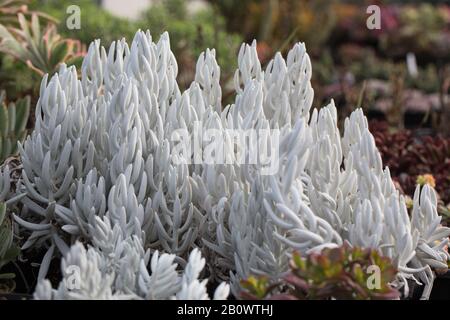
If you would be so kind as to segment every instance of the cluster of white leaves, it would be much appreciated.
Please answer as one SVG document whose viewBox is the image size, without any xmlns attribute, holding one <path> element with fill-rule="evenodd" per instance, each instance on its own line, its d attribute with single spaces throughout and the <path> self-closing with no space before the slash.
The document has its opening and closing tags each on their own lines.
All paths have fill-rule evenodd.
<svg viewBox="0 0 450 320">
<path fill-rule="evenodd" d="M 83 62 L 80 80 L 74 67 L 63 66 L 50 80 L 44 77 L 36 110 L 36 128 L 20 148 L 23 172 L 18 192 L 25 194 L 23 211 L 15 220 L 31 232 L 23 248 L 43 247 L 47 250 L 41 266 L 40 279 L 44 278 L 52 258 L 58 251 L 63 254 L 62 270 L 71 263 L 80 267 L 83 280 L 80 291 L 70 292 L 63 280 L 57 290 L 52 290 L 48 282 L 42 281 L 35 292 L 38 298 L 199 298 L 207 298 L 206 283 L 197 279 L 205 264 L 211 280 L 231 280 L 233 293 L 239 296 L 239 281 L 251 274 L 264 274 L 275 277 L 287 270 L 289 256 L 293 249 L 305 253 L 341 245 L 345 240 L 355 246 L 376 248 L 392 259 L 399 271 L 397 285 L 407 287 L 407 278 L 423 282 L 428 293 L 434 279 L 432 268 L 445 268 L 448 229 L 440 226 L 436 210 L 436 195 L 429 186 L 416 191 L 412 221 L 408 216 L 404 199 L 395 188 L 387 168 L 383 169 L 381 158 L 362 112 L 359 108 L 346 120 L 343 135 L 339 132 L 336 108 L 332 102 L 324 108 L 311 110 L 314 93 L 311 84 L 311 63 L 303 43 L 296 44 L 289 52 L 286 60 L 278 53 L 264 71 L 257 56 L 256 43 L 241 45 L 234 81 L 236 95 L 234 104 L 222 106 L 219 68 L 213 49 L 202 53 L 197 63 L 195 79 L 187 90 L 181 92 L 176 81 L 178 69 L 166 32 L 155 44 L 149 32 L 138 31 L 130 47 L 124 40 L 113 42 L 107 51 L 97 40 L 91 44 Z M 173 133 L 182 128 L 195 138 L 195 121 L 201 121 L 204 130 L 213 129 L 226 135 L 226 130 L 262 130 L 279 135 L 279 143 L 274 146 L 270 139 L 263 140 L 263 147 L 277 152 L 277 170 L 265 175 L 262 164 L 245 164 L 235 161 L 219 164 L 197 161 L 195 153 L 178 151 Z M 237 161 L 236 147 L 230 139 L 224 139 L 227 158 Z M 221 284 L 216 291 L 215 298 L 226 298 L 228 286 Z M 144 248 L 166 252 L 160 255 L 155 251 L 148 266 L 150 255 Z M 184 273 L 178 277 L 175 260 L 184 268 Z M 87 250 L 76 241 L 81 239 L 92 244 Z M 245 159 L 251 156 L 249 149 L 242 148 Z"/>
<path fill-rule="evenodd" d="M 164 253 L 160 255 L 158 251 L 153 252 L 150 260 L 150 250 L 145 251 L 139 238 L 133 236 L 123 239 L 121 229 L 117 224 L 112 228 L 108 218 L 103 220 L 97 217 L 94 233 L 96 237 L 95 243 L 87 249 L 80 242 L 76 242 L 61 261 L 62 279 L 57 289 L 52 289 L 50 282 L 46 280 L 39 281 L 33 297 L 40 300 L 70 300 L 74 299 L 89 300 L 99 300 L 126 299 L 139 300 L 144 299 L 151 300 L 174 299 L 197 300 L 208 300 L 209 296 L 206 291 L 207 280 L 200 281 L 199 277 L 205 262 L 197 248 L 192 251 L 184 271 L 180 277 L 175 261 L 176 255 Z M 229 286 L 223 282 L 217 288 L 214 294 L 214 299 L 227 299 L 229 292 Z M 150 272 L 148 267 L 150 263 Z"/>
</svg>

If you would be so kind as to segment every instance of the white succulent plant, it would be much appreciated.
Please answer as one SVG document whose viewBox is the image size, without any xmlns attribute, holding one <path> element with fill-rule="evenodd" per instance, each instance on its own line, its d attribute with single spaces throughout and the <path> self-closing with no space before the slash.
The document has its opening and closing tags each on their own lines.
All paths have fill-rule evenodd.
<svg viewBox="0 0 450 320">
<path fill-rule="evenodd" d="M 160 255 L 156 250 L 150 258 L 150 250 L 145 251 L 139 238 L 133 236 L 123 239 L 121 231 L 117 224 L 112 230 L 107 218 L 103 221 L 97 217 L 97 229 L 94 234 L 103 240 L 97 239 L 96 244 L 86 250 L 80 242 L 76 242 L 62 260 L 61 267 L 63 277 L 57 289 L 52 289 L 50 282 L 46 280 L 39 281 L 33 297 L 40 300 L 66 300 L 70 299 L 95 300 L 126 299 L 139 300 L 143 299 L 152 300 L 172 299 L 195 300 L 209 300 L 206 288 L 207 280 L 200 281 L 198 278 L 205 264 L 200 252 L 196 248 L 191 252 L 189 259 L 181 276 L 179 275 L 175 261 L 175 255 L 165 253 Z M 229 286 L 223 282 L 215 290 L 214 299 L 223 300 L 229 296 Z M 147 267 L 150 261 L 150 273 Z"/>
<path fill-rule="evenodd" d="M 256 43 L 242 45 L 234 80 L 236 95 L 234 104 L 223 106 L 221 101 L 220 72 L 213 49 L 202 53 L 197 63 L 195 79 L 187 90 L 181 92 L 176 81 L 178 68 L 166 32 L 155 44 L 149 32 L 138 31 L 130 47 L 124 40 L 112 43 L 108 51 L 97 40 L 91 44 L 82 66 L 80 80 L 74 67 L 62 65 L 58 73 L 49 80 L 44 77 L 36 110 L 36 128 L 19 149 L 24 167 L 19 192 L 27 195 L 21 199 L 25 209 L 15 220 L 31 232 L 23 248 L 34 246 L 46 248 L 35 298 L 146 298 L 151 299 L 186 298 L 207 299 L 206 283 L 197 280 L 205 264 L 211 280 L 231 280 L 233 293 L 239 297 L 239 280 L 253 274 L 264 274 L 275 277 L 287 270 L 289 256 L 294 249 L 304 253 L 341 245 L 345 240 L 355 246 L 376 248 L 393 260 L 399 271 L 396 285 L 407 288 L 407 278 L 425 283 L 424 298 L 429 294 L 434 279 L 433 268 L 446 268 L 449 229 L 439 226 L 435 192 L 429 187 L 416 190 L 412 220 L 408 216 L 404 199 L 394 187 L 388 168 L 383 169 L 381 158 L 362 112 L 359 108 L 346 120 L 343 136 L 337 127 L 337 111 L 333 102 L 324 108 L 311 110 L 314 93 L 311 84 L 311 63 L 303 43 L 296 44 L 289 52 L 286 60 L 278 53 L 263 71 L 256 50 Z M 191 139 L 196 137 L 196 122 L 201 122 L 204 130 L 213 129 L 227 138 L 227 130 L 261 130 L 279 134 L 279 144 L 264 139 L 263 146 L 277 152 L 276 170 L 265 174 L 262 163 L 239 163 L 235 144 L 228 138 L 224 139 L 226 154 L 233 161 L 224 163 L 199 162 L 193 152 L 178 152 L 176 130 L 183 129 Z M 58 251 L 62 253 L 63 280 L 56 291 L 44 279 L 52 256 Z M 69 265 L 80 266 L 82 280 L 81 290 L 71 292 L 66 286 L 68 275 L 63 270 Z M 214 298 L 225 298 L 228 294 L 226 284 L 220 284 Z M 78 242 L 80 238 L 91 244 L 87 250 Z M 255 155 L 243 148 L 244 160 Z M 185 272 L 179 277 L 175 260 Z M 164 252 L 153 251 L 149 269 L 150 254 L 147 248 Z"/>
</svg>

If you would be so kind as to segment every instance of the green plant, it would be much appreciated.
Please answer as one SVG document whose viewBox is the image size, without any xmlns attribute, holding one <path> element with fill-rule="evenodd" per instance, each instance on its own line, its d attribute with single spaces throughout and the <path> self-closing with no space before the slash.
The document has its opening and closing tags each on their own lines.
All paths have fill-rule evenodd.
<svg viewBox="0 0 450 320">
<path fill-rule="evenodd" d="M 219 12 L 226 17 L 228 30 L 242 33 L 248 41 L 256 37 L 260 41 L 270 45 L 272 52 L 281 51 L 286 51 L 290 44 L 296 41 L 300 41 L 305 42 L 309 49 L 315 52 L 321 52 L 321 48 L 328 39 L 335 24 L 336 17 L 334 8 L 336 3 L 336 0 L 317 0 L 313 1 L 305 0 L 299 0 L 295 1 L 287 0 L 269 0 L 265 1 L 253 0 L 208 0 L 212 5 L 216 7 Z"/>
<path fill-rule="evenodd" d="M 29 72 L 29 68 L 24 64 L 18 63 L 14 57 L 0 52 L 0 81 L 2 89 L 6 90 L 10 99 L 15 100 L 28 94 L 32 95 L 37 92 L 36 82 L 38 84 L 40 75 Z M 33 14 L 39 16 L 40 20 L 46 22 L 57 23 L 57 20 L 53 17 L 41 11 L 39 7 L 33 8 L 34 1 L 26 0 L 0 0 L 0 24 L 7 28 L 20 28 L 18 17 L 19 12 L 28 18 Z"/>
<path fill-rule="evenodd" d="M 7 211 L 5 202 L 0 202 L 0 270 L 6 265 L 16 259 L 20 252 L 20 248 L 13 243 L 13 235 L 11 221 L 6 215 Z M 11 273 L 0 273 L 0 292 L 3 290 L 1 289 L 8 286 L 3 285 L 3 281 L 4 282 L 15 278 L 15 274 Z"/>
<path fill-rule="evenodd" d="M 391 56 L 402 57 L 408 52 L 414 52 L 419 56 L 427 56 L 435 58 L 446 58 L 448 55 L 448 37 L 445 32 L 448 27 L 447 10 L 445 6 L 438 6 L 427 3 L 423 3 L 419 5 L 405 5 L 401 7 L 398 18 L 398 27 L 382 35 L 380 39 L 380 49 L 387 54 Z"/>
<path fill-rule="evenodd" d="M 431 94 L 439 92 L 440 88 L 439 70 L 436 65 L 432 64 L 427 64 L 429 65 L 419 68 L 419 72 L 417 77 L 413 77 L 409 76 L 406 79 L 406 83 L 407 87 L 412 88 L 416 88 L 427 93 Z"/>
<path fill-rule="evenodd" d="M 2 162 L 8 157 L 17 153 L 17 141 L 23 141 L 26 135 L 26 125 L 29 117 L 30 109 L 30 97 L 28 96 L 15 102 L 6 103 L 6 95 L 3 90 L 0 94 L 0 162 Z"/>
<path fill-rule="evenodd" d="M 50 23 L 43 31 L 39 22 L 39 18 L 37 14 L 32 14 L 31 21 L 28 21 L 23 14 L 19 13 L 18 18 L 20 28 L 8 27 L 4 25 L 0 25 L 0 52 L 10 55 L 20 60 L 33 70 L 42 75 L 46 73 L 51 75 L 58 70 L 60 63 L 73 64 L 79 64 L 83 55 L 82 45 L 79 41 L 71 39 L 64 39 L 57 33 L 56 26 Z"/>
<path fill-rule="evenodd" d="M 41 11 L 35 10 L 29 10 L 28 5 L 32 2 L 29 0 L 0 0 L 0 24 L 6 25 L 13 26 L 18 24 L 17 18 L 17 14 L 21 13 L 22 14 L 27 15 L 36 14 L 41 17 L 47 20 L 55 22 L 58 21 L 51 16 L 46 14 Z"/>
<path fill-rule="evenodd" d="M 0 78 L 1 88 L 8 93 L 8 99 L 11 101 L 17 100 L 27 95 L 34 97 L 38 95 L 38 86 L 40 77 L 36 72 L 30 72 L 30 70 L 25 63 L 17 63 L 17 60 L 12 56 L 0 53 Z M 32 100 L 33 105 L 35 104 Z"/>
<path fill-rule="evenodd" d="M 136 21 L 132 21 L 122 18 L 113 15 L 89 0 L 76 1 L 81 10 L 81 28 L 77 30 L 68 30 L 65 24 L 66 7 L 73 3 L 69 0 L 48 1 L 36 1 L 32 7 L 43 11 L 62 20 L 58 25 L 58 31 L 64 36 L 77 39 L 84 43 L 89 43 L 96 39 L 102 38 L 102 45 L 108 47 L 114 41 L 124 38 L 130 42 L 133 38 L 136 29 L 149 29 L 156 41 L 163 32 L 168 31 L 171 35 L 171 47 L 179 63 L 179 75 L 178 79 L 182 87 L 188 87 L 195 72 L 196 60 L 200 53 L 207 47 L 216 49 L 216 57 L 222 69 L 222 77 L 225 81 L 231 78 L 236 66 L 234 57 L 241 42 L 241 37 L 236 34 L 226 32 L 225 27 L 226 20 L 212 8 L 207 8 L 193 14 L 189 13 L 185 1 L 181 0 L 154 1 L 151 7 L 142 13 L 141 17 Z"/>
<path fill-rule="evenodd" d="M 290 264 L 291 270 L 277 282 L 271 283 L 267 277 L 251 277 L 243 281 L 242 285 L 247 291 L 243 291 L 243 297 L 251 299 L 261 299 L 265 298 L 289 300 L 320 299 L 394 299 L 399 298 L 399 292 L 388 284 L 394 280 L 397 270 L 393 266 L 389 258 L 381 256 L 377 250 L 352 247 L 345 243 L 341 248 L 324 249 L 321 253 L 313 253 L 304 258 L 298 253 L 293 254 Z M 379 276 L 379 282 L 371 282 L 376 269 Z"/>
</svg>

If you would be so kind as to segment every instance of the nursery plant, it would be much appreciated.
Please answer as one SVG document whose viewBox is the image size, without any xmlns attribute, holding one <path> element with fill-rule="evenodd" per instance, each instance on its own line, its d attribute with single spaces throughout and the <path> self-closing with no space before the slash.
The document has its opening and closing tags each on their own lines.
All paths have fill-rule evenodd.
<svg viewBox="0 0 450 320">
<path fill-rule="evenodd" d="M 7 264 L 15 259 L 19 253 L 19 249 L 13 242 L 13 234 L 11 226 L 11 221 L 7 218 L 6 213 L 6 205 L 3 201 L 0 205 L 0 240 L 1 245 L 0 250 L 0 269 Z M 9 279 L 14 278 L 15 275 L 10 273 L 2 273 L 0 276 L 0 281 L 5 279 Z"/>
<path fill-rule="evenodd" d="M 399 292 L 390 286 L 390 282 L 394 281 L 396 272 L 389 259 L 381 256 L 376 249 L 363 249 L 349 246 L 346 242 L 341 248 L 328 248 L 319 253 L 313 253 L 304 258 L 298 253 L 294 251 L 290 264 L 291 270 L 274 283 L 270 283 L 266 276 L 252 277 L 241 282 L 244 289 L 242 296 L 249 299 L 281 299 L 285 300 L 326 299 L 356 299 L 360 300 L 373 299 L 394 299 L 399 298 Z M 374 272 L 379 272 L 379 279 L 375 281 Z"/>
<path fill-rule="evenodd" d="M 3 165 L 0 177 L 0 293 L 10 292 L 10 291 L 14 290 L 15 284 L 14 282 L 15 274 L 8 272 L 2 272 L 2 268 L 12 262 L 14 262 L 20 253 L 20 249 L 14 240 L 13 223 L 11 219 L 10 212 L 7 208 L 17 201 L 22 196 L 14 197 L 11 193 L 11 183 L 12 181 L 10 175 L 11 171 L 8 165 Z"/>
<path fill-rule="evenodd" d="M 384 161 L 389 167 L 394 180 L 398 182 L 406 195 L 412 196 L 419 178 L 425 175 L 432 175 L 434 181 L 433 185 L 436 189 L 440 198 L 444 204 L 450 204 L 450 138 L 439 135 L 434 136 L 428 135 L 421 136 L 415 135 L 413 131 L 409 130 L 390 130 L 386 123 L 376 121 L 372 121 L 370 125 L 377 145 Z"/>
<path fill-rule="evenodd" d="M 408 278 L 423 284 L 423 298 L 428 298 L 437 269 L 447 269 L 449 228 L 440 226 L 435 190 L 429 185 L 416 188 L 410 218 L 403 197 L 395 187 L 388 168 L 383 168 L 382 160 L 362 110 L 357 108 L 346 120 L 343 135 L 338 128 L 337 110 L 333 102 L 321 109 L 311 108 L 314 94 L 311 84 L 312 66 L 304 44 L 295 44 L 285 58 L 278 52 L 264 70 L 258 58 L 256 42 L 241 45 L 234 79 L 235 97 L 233 104 L 223 105 L 219 66 L 212 48 L 201 53 L 196 65 L 195 77 L 188 89 L 182 92 L 177 83 L 178 64 L 170 48 L 169 34 L 165 33 L 155 43 L 150 32 L 138 31 L 130 45 L 124 39 L 113 42 L 106 50 L 98 40 L 91 43 L 82 64 L 80 79 L 76 67 L 62 64 L 53 76 L 43 75 L 36 110 L 35 129 L 19 147 L 23 170 L 13 196 L 20 199 L 22 209 L 13 215 L 23 237 L 22 250 L 41 250 L 43 256 L 34 297 L 38 299 L 107 299 L 112 298 L 149 299 L 183 298 L 198 299 L 209 298 L 206 288 L 207 280 L 216 289 L 213 298 L 226 298 L 230 289 L 234 297 L 240 297 L 241 280 L 253 275 L 277 279 L 288 270 L 291 253 L 296 250 L 303 256 L 342 246 L 347 241 L 351 247 L 368 248 L 389 259 L 397 272 L 388 283 L 408 297 Z M 260 147 L 276 157 L 269 163 L 247 161 L 256 153 L 248 146 L 236 144 L 229 136 L 230 132 L 255 132 Z M 202 134 L 212 129 L 224 146 L 216 154 L 226 154 L 227 162 L 205 161 L 211 139 Z M 45 278 L 54 263 L 61 266 L 61 281 L 55 290 Z M 202 125 L 200 140 L 180 147 L 181 138 L 198 139 L 198 123 Z M 199 159 L 194 145 L 200 145 L 203 156 Z"/>
<path fill-rule="evenodd" d="M 38 15 L 34 12 L 31 16 L 31 21 L 28 21 L 22 13 L 18 13 L 19 28 L 10 26 L 0 25 L 0 52 L 10 55 L 23 62 L 30 68 L 42 76 L 47 73 L 51 75 L 55 72 L 61 63 L 65 62 L 71 64 L 76 64 L 78 60 L 80 61 L 83 54 L 82 46 L 80 42 L 72 39 L 64 39 L 57 33 L 55 24 L 50 23 L 43 29 L 40 24 Z"/>
<path fill-rule="evenodd" d="M 448 51 L 448 40 L 447 30 L 450 20 L 450 15 L 446 6 L 433 5 L 429 3 L 422 3 L 418 6 L 404 5 L 397 15 L 398 23 L 397 28 L 392 30 L 381 36 L 380 43 L 380 48 L 389 55 L 394 55 L 401 56 L 408 52 L 415 52 L 420 55 L 440 59 L 447 59 Z M 404 44 L 401 46 L 391 46 L 395 43 L 400 43 Z"/>
<path fill-rule="evenodd" d="M 1 88 L 8 92 L 8 96 L 10 100 L 16 100 L 24 97 L 29 94 L 34 105 L 37 100 L 34 100 L 34 85 L 39 83 L 41 76 L 34 72 L 30 72 L 26 64 L 17 63 L 17 58 L 8 54 L 3 53 L 3 50 L 0 54 L 0 78 Z M 44 26 L 50 23 L 58 23 L 55 18 L 39 10 L 41 8 L 32 8 L 35 1 L 23 0 L 2 0 L 0 3 L 0 24 L 10 31 L 13 29 L 20 30 L 20 23 L 18 17 L 19 14 L 23 15 L 28 22 L 31 18 L 33 14 L 39 17 L 39 22 Z M 28 42 L 25 46 L 30 45 Z M 0 42 L 3 40 L 0 37 Z"/>
<path fill-rule="evenodd" d="M 225 83 L 234 72 L 236 65 L 234 57 L 241 42 L 241 37 L 237 34 L 227 32 L 224 27 L 225 22 L 223 16 L 209 7 L 202 9 L 198 12 L 190 13 L 185 0 L 175 0 L 153 1 L 149 9 L 145 10 L 135 21 L 115 16 L 91 0 L 79 0 L 75 4 L 80 7 L 82 25 L 80 29 L 69 30 L 66 25 L 66 8 L 75 3 L 68 0 L 48 0 L 44 1 L 35 1 L 31 7 L 45 12 L 61 20 L 57 25 L 58 32 L 64 37 L 76 39 L 87 44 L 100 37 L 104 46 L 109 47 L 110 43 L 122 37 L 132 40 L 136 30 L 140 27 L 150 28 L 156 36 L 166 31 L 171 33 L 172 50 L 180 63 L 178 78 L 178 82 L 181 87 L 188 86 L 195 72 L 195 63 L 198 56 L 206 47 L 216 48 L 217 57 L 222 67 L 222 75 Z"/>
<path fill-rule="evenodd" d="M 6 103 L 6 94 L 3 90 L 0 94 L 0 162 L 3 163 L 6 158 L 17 154 L 17 145 L 18 141 L 23 141 L 26 135 L 26 125 L 29 117 L 30 109 L 30 98 L 28 96 L 15 102 Z"/>
<path fill-rule="evenodd" d="M 51 16 L 46 14 L 41 11 L 29 9 L 29 5 L 31 4 L 31 0 L 0 0 L 0 24 L 5 25 L 18 26 L 17 16 L 19 13 L 27 15 L 35 14 L 42 18 L 46 20 L 55 22 L 56 20 Z"/>
</svg>

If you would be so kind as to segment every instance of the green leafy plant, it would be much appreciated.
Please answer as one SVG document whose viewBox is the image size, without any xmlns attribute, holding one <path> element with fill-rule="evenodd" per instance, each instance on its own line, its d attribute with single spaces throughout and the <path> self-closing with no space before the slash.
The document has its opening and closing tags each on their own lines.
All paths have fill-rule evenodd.
<svg viewBox="0 0 450 320">
<path fill-rule="evenodd" d="M 20 252 L 20 248 L 13 243 L 13 235 L 11 221 L 6 215 L 7 211 L 5 202 L 0 202 L 0 271 L 6 265 L 16 259 Z M 6 282 L 12 283 L 9 281 L 15 278 L 15 273 L 0 273 L 0 292 L 6 288 L 11 287 L 2 283 Z"/>
<path fill-rule="evenodd" d="M 29 68 L 26 63 L 17 63 L 17 57 L 8 53 L 0 52 L 0 81 L 2 89 L 7 90 L 9 99 L 16 100 L 29 94 L 32 98 L 33 106 L 35 103 L 34 98 L 37 94 L 39 81 L 42 73 L 30 72 Z M 47 25 L 47 23 L 58 24 L 58 20 L 54 17 L 42 11 L 42 5 L 36 5 L 37 1 L 25 0 L 0 0 L 0 24 L 4 27 L 11 33 L 11 29 L 21 29 L 18 15 L 21 14 L 28 20 L 34 15 L 39 16 L 39 22 L 43 25 Z M 0 36 L 0 42 L 3 40 Z"/>
<path fill-rule="evenodd" d="M 61 63 L 72 64 L 79 64 L 84 53 L 83 47 L 79 41 L 71 39 L 63 39 L 57 32 L 56 25 L 50 23 L 42 30 L 37 13 L 32 15 L 29 22 L 22 13 L 18 13 L 18 21 L 21 28 L 9 27 L 0 24 L 0 52 L 10 55 L 20 60 L 26 64 L 40 75 L 47 73 L 51 75 L 57 71 Z"/>
<path fill-rule="evenodd" d="M 28 96 L 15 102 L 6 103 L 6 95 L 4 91 L 0 92 L 0 161 L 3 162 L 8 157 L 17 153 L 17 141 L 23 141 L 26 135 L 26 127 L 30 112 L 30 98 Z"/>
<path fill-rule="evenodd" d="M 393 267 L 389 258 L 381 256 L 377 250 L 352 247 L 345 243 L 341 248 L 324 249 L 321 253 L 313 253 L 304 258 L 298 253 L 293 254 L 290 264 L 291 270 L 274 283 L 266 277 L 251 277 L 246 280 L 242 281 L 242 286 L 247 290 L 242 293 L 243 298 L 252 299 L 280 299 L 284 300 L 325 299 L 357 299 L 361 300 L 372 299 L 394 299 L 399 298 L 399 291 L 389 285 L 395 278 L 397 270 Z M 370 267 L 375 265 L 379 273 L 379 283 L 374 282 L 372 287 L 371 277 L 374 272 Z"/>
<path fill-rule="evenodd" d="M 188 88 L 195 72 L 197 58 L 205 48 L 215 48 L 217 60 L 221 67 L 222 82 L 231 81 L 236 66 L 234 58 L 242 40 L 240 36 L 226 31 L 226 22 L 223 16 L 216 10 L 210 6 L 194 13 L 190 12 L 184 0 L 174 0 L 154 1 L 149 9 L 144 11 L 140 17 L 134 21 L 115 16 L 90 0 L 81 0 L 76 3 L 81 9 L 82 25 L 80 29 L 69 30 L 65 24 L 66 8 L 74 2 L 67 0 L 48 0 L 46 1 L 36 1 L 31 7 L 45 12 L 62 20 L 57 26 L 59 34 L 64 36 L 77 39 L 84 43 L 89 43 L 94 40 L 101 38 L 101 44 L 107 47 L 114 41 L 124 38 L 131 42 L 135 34 L 136 29 L 149 29 L 156 40 L 163 32 L 168 31 L 171 36 L 171 48 L 177 58 L 179 70 L 178 80 L 182 87 Z M 228 92 L 224 92 L 225 99 Z"/>
<path fill-rule="evenodd" d="M 439 6 L 428 3 L 423 3 L 419 5 L 403 5 L 399 11 L 397 27 L 390 30 L 390 32 L 382 33 L 380 40 L 380 49 L 390 56 L 397 57 L 403 56 L 408 52 L 415 52 L 418 56 L 438 58 L 445 58 L 448 54 L 448 37 L 446 29 L 448 28 L 448 15 L 446 6 Z"/>
</svg>

